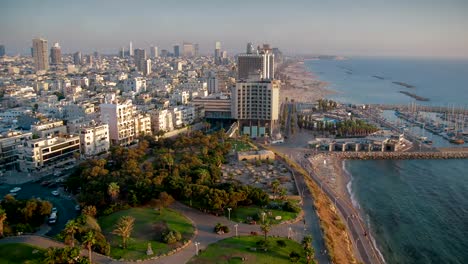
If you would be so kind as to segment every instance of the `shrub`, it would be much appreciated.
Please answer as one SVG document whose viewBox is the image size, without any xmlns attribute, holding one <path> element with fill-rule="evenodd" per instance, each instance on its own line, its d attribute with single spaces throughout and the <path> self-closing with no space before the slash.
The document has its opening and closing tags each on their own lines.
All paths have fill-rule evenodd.
<svg viewBox="0 0 468 264">
<path fill-rule="evenodd" d="M 301 210 L 301 208 L 295 204 L 289 201 L 288 201 L 283 204 L 283 210 L 288 212 L 299 213 Z"/>
<path fill-rule="evenodd" d="M 300 258 L 300 254 L 295 251 L 292 251 L 289 255 L 290 260 L 292 263 L 296 263 L 298 262 Z"/>
<path fill-rule="evenodd" d="M 228 226 L 222 225 L 221 223 L 217 223 L 214 229 L 214 232 L 217 233 L 229 233 L 229 231 L 230 231 Z"/>
<path fill-rule="evenodd" d="M 286 247 L 286 242 L 283 240 L 277 240 L 276 242 L 278 246 L 284 248 L 282 247 Z"/>
<path fill-rule="evenodd" d="M 266 250 L 269 248 L 270 244 L 268 240 L 265 240 L 263 239 L 258 241 L 257 240 L 256 245 L 260 248 Z"/>
<path fill-rule="evenodd" d="M 175 230 L 169 230 L 165 232 L 162 237 L 162 241 L 167 244 L 172 244 L 177 242 L 181 240 L 182 238 L 181 233 Z"/>
</svg>

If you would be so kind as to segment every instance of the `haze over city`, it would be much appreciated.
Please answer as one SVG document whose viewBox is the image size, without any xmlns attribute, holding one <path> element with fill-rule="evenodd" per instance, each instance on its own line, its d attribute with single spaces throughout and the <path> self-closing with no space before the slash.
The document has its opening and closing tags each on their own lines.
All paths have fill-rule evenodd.
<svg viewBox="0 0 468 264">
<path fill-rule="evenodd" d="M 288 54 L 323 54 L 381 56 L 468 57 L 468 15 L 468 2 L 457 0 L 441 1 L 437 0 L 423 1 L 373 1 L 369 0 L 347 1 L 254 1 L 148 1 L 46 1 L 23 0 L 19 1 L 3 1 L 0 11 L 0 40 L 6 47 L 9 54 L 29 54 L 33 37 L 43 37 L 52 42 L 59 42 L 66 53 L 79 51 L 88 52 L 97 51 L 108 54 L 117 52 L 119 48 L 133 41 L 134 47 L 148 47 L 152 45 L 170 49 L 174 44 L 188 41 L 200 44 L 200 51 L 207 54 L 212 51 L 215 41 L 221 41 L 228 52 L 234 54 L 242 51 L 246 41 L 257 43 L 268 43 L 280 47 Z"/>
</svg>

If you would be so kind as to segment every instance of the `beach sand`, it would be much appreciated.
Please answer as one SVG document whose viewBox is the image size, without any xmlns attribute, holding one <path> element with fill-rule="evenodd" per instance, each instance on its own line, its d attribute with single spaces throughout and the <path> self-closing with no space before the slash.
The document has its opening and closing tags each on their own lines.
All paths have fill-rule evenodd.
<svg viewBox="0 0 468 264">
<path fill-rule="evenodd" d="M 315 102 L 319 99 L 324 98 L 328 95 L 336 93 L 334 91 L 327 89 L 328 83 L 323 81 L 318 80 L 311 72 L 306 69 L 303 61 L 297 61 L 290 64 L 280 70 L 283 78 L 281 78 L 284 83 L 281 88 L 280 99 L 282 103 L 286 98 L 287 98 L 296 102 Z"/>
</svg>

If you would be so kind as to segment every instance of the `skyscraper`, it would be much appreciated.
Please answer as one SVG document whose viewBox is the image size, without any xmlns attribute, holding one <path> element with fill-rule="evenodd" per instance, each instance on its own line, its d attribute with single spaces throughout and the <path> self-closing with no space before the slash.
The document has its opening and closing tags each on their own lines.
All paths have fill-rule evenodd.
<svg viewBox="0 0 468 264">
<path fill-rule="evenodd" d="M 193 44 L 191 43 L 184 42 L 183 45 L 183 56 L 186 57 L 193 57 L 195 53 Z"/>
<path fill-rule="evenodd" d="M 151 58 L 155 58 L 159 57 L 159 51 L 157 46 L 151 46 L 150 48 L 150 52 Z"/>
<path fill-rule="evenodd" d="M 249 42 L 248 44 L 247 42 L 247 48 L 246 53 L 249 54 L 253 54 L 254 52 L 254 48 L 253 43 Z"/>
<path fill-rule="evenodd" d="M 215 62 L 216 64 L 220 64 L 221 62 L 221 42 L 217 41 L 215 44 L 215 50 L 214 54 Z"/>
<path fill-rule="evenodd" d="M 208 79 L 207 77 L 207 82 L 208 94 L 212 94 L 220 92 L 219 91 L 219 82 L 217 77 L 215 73 L 213 72 L 209 72 Z"/>
<path fill-rule="evenodd" d="M 77 51 L 79 52 L 75 52 L 73 56 L 74 64 L 77 65 L 81 65 L 82 63 L 82 56 L 81 52 Z"/>
<path fill-rule="evenodd" d="M 120 58 L 124 58 L 125 56 L 125 49 L 126 48 L 122 47 L 119 52 L 119 56 Z"/>
<path fill-rule="evenodd" d="M 135 64 L 138 70 L 138 71 L 145 72 L 147 63 L 146 50 L 142 49 L 135 49 L 134 52 L 134 58 Z M 151 61 L 150 62 L 151 64 Z"/>
<path fill-rule="evenodd" d="M 180 49 L 179 45 L 174 45 L 174 57 L 179 57 L 180 55 Z"/>
<path fill-rule="evenodd" d="M 260 53 L 244 54 L 238 55 L 238 80 L 247 80 L 252 78 L 269 79 L 274 79 L 274 56 L 272 52 L 267 49 L 265 50 L 261 50 Z"/>
<path fill-rule="evenodd" d="M 151 74 L 152 70 L 151 68 L 152 66 L 151 59 L 145 59 L 144 61 L 143 59 L 142 65 L 143 63 L 143 68 L 142 70 L 144 75 L 148 75 Z"/>
<path fill-rule="evenodd" d="M 134 55 L 133 52 L 133 46 L 131 41 L 129 44 L 129 56 L 133 56 Z"/>
<path fill-rule="evenodd" d="M 200 44 L 196 43 L 194 45 L 194 56 L 197 57 L 199 56 L 199 45 Z"/>
<path fill-rule="evenodd" d="M 51 55 L 50 53 L 51 59 L 51 64 L 57 65 L 62 63 L 62 59 L 61 48 L 59 45 L 59 43 L 54 43 L 53 47 L 51 49 Z"/>
<path fill-rule="evenodd" d="M 36 71 L 44 70 L 48 70 L 49 66 L 48 45 L 47 40 L 39 38 L 35 38 L 37 39 L 33 39 L 33 55 Z"/>
<path fill-rule="evenodd" d="M 279 98 L 280 82 L 276 80 L 258 80 L 256 81 L 241 81 L 236 83 L 236 86 L 233 86 L 231 90 L 231 109 L 232 117 L 238 120 L 240 126 L 239 130 L 253 138 L 260 137 L 267 135 L 272 135 L 279 116 Z"/>
<path fill-rule="evenodd" d="M 0 57 L 6 56 L 5 55 L 5 46 L 4 45 L 0 45 Z"/>
</svg>

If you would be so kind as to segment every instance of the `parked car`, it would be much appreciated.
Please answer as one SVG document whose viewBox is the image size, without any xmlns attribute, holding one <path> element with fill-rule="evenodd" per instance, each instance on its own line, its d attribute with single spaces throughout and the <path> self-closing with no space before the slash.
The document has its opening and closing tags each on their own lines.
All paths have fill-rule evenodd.
<svg viewBox="0 0 468 264">
<path fill-rule="evenodd" d="M 59 191 L 57 190 L 55 190 L 50 193 L 54 196 L 59 196 Z"/>
<path fill-rule="evenodd" d="M 52 212 L 50 216 L 49 217 L 48 223 L 51 224 L 55 224 L 57 220 L 57 212 Z"/>
</svg>

